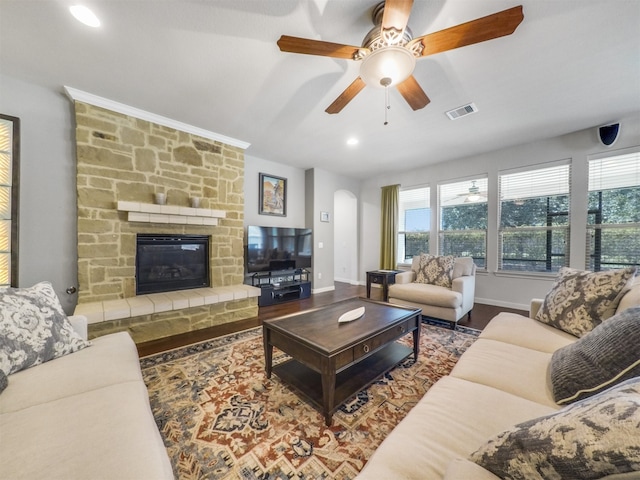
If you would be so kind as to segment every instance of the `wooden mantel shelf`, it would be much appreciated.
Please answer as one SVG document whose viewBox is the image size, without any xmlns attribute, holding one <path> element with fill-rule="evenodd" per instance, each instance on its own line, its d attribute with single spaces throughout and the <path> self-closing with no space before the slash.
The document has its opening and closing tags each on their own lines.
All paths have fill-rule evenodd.
<svg viewBox="0 0 640 480">
<path fill-rule="evenodd" d="M 132 222 L 198 225 L 214 226 L 218 225 L 218 220 L 226 217 L 226 212 L 221 210 L 185 207 L 174 205 L 162 205 L 125 201 L 117 201 L 117 209 L 120 211 L 128 212 L 128 221 Z"/>
</svg>

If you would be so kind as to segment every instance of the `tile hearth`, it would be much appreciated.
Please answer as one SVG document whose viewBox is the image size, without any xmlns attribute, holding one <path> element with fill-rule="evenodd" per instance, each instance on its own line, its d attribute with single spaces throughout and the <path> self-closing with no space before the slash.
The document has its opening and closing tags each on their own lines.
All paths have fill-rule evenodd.
<svg viewBox="0 0 640 480">
<path fill-rule="evenodd" d="M 170 311 L 180 310 L 188 308 L 256 297 L 260 297 L 260 289 L 247 285 L 203 288 L 143 295 L 122 299 L 77 304 L 74 314 L 86 316 L 89 324 L 104 322 Z"/>
</svg>

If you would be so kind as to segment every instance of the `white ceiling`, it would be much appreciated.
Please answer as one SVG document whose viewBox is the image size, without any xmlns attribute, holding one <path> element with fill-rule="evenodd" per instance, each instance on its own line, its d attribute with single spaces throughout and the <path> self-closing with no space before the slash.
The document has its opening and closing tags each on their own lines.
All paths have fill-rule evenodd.
<svg viewBox="0 0 640 480">
<path fill-rule="evenodd" d="M 359 64 L 353 61 L 279 52 L 276 42 L 281 33 L 358 46 L 372 25 L 369 14 L 378 0 L 0 0 L 0 73 L 62 91 L 65 85 L 252 144 L 245 154 L 306 169 L 316 167 L 357 178 L 366 178 L 400 168 L 404 170 L 610 123 L 640 111 L 640 0 L 416 0 L 408 23 L 416 37 L 521 4 L 525 19 L 513 35 L 418 60 L 414 75 L 432 101 L 425 108 L 414 113 L 395 90 L 391 91 L 390 125 L 384 126 L 384 90 L 366 88 L 338 115 L 328 115 L 323 110 L 357 77 Z M 80 2 L 92 8 L 102 21 L 100 29 L 89 28 L 72 19 L 67 6 Z M 480 112 L 452 122 L 444 112 L 473 101 Z M 356 148 L 345 145 L 351 135 L 360 138 Z"/>
</svg>

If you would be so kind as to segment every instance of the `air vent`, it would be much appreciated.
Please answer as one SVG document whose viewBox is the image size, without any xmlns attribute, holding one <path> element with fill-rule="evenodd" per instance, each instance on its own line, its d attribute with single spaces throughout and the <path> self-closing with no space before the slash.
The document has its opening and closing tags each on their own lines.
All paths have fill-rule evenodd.
<svg viewBox="0 0 640 480">
<path fill-rule="evenodd" d="M 469 104 L 465 105 L 452 110 L 446 112 L 447 116 L 452 120 L 454 120 L 467 115 L 478 112 L 478 109 L 473 102 Z"/>
</svg>

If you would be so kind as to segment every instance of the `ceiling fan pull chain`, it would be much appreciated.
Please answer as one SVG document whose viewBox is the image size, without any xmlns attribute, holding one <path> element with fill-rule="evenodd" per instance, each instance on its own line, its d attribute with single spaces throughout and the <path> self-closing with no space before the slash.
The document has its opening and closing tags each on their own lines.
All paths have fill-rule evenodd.
<svg viewBox="0 0 640 480">
<path fill-rule="evenodd" d="M 387 125 L 388 123 L 388 112 L 390 108 L 389 104 L 388 93 L 388 87 L 389 86 L 385 87 L 385 118 L 384 125 Z"/>
<path fill-rule="evenodd" d="M 385 94 L 385 116 L 384 125 L 388 125 L 388 111 L 390 110 L 389 97 L 389 88 L 388 88 L 391 83 L 391 79 L 387 77 L 385 77 L 379 82 L 384 86 Z"/>
</svg>

